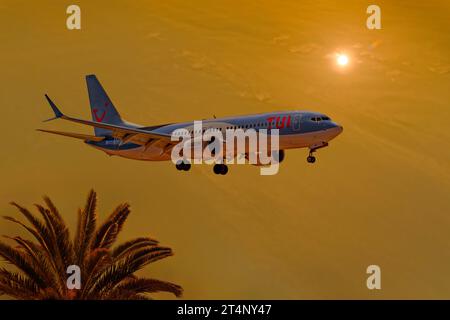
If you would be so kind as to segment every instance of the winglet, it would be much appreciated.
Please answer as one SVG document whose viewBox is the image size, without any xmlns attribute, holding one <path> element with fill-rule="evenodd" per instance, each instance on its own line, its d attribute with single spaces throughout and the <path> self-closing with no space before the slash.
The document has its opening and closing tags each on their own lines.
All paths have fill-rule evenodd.
<svg viewBox="0 0 450 320">
<path fill-rule="evenodd" d="M 49 97 L 46 93 L 45 96 L 53 111 L 55 115 L 55 117 L 44 121 L 44 122 L 52 120 L 59 118 L 60 118 L 64 115 L 63 114 Z"/>
</svg>

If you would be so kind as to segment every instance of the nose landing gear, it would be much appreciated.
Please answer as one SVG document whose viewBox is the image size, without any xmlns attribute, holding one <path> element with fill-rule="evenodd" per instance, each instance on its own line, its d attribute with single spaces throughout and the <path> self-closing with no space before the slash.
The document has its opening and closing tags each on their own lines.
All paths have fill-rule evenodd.
<svg viewBox="0 0 450 320">
<path fill-rule="evenodd" d="M 317 151 L 318 149 L 323 148 L 328 146 L 328 142 L 324 142 L 326 141 L 319 143 L 313 145 L 309 147 L 310 151 L 308 156 L 307 158 L 307 162 L 313 164 L 311 163 L 315 163 L 316 159 L 313 154 L 313 153 Z"/>
<path fill-rule="evenodd" d="M 313 164 L 311 163 L 315 163 L 316 159 L 312 154 L 312 152 L 310 152 L 309 156 L 307 158 L 307 162 Z"/>
<path fill-rule="evenodd" d="M 307 162 L 312 164 L 316 162 L 316 157 L 312 154 L 318 150 L 318 149 L 323 148 L 328 146 L 328 144 L 327 142 L 323 142 L 319 144 L 316 144 L 310 147 L 310 151 L 309 154 L 307 158 Z"/>
</svg>

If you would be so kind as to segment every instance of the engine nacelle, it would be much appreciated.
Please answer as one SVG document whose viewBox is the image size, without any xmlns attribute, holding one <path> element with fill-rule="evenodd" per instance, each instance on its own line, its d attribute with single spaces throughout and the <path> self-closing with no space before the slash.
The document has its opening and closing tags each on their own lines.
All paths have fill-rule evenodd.
<svg viewBox="0 0 450 320">
<path fill-rule="evenodd" d="M 285 150 L 277 150 L 279 151 L 275 151 L 278 155 L 278 163 L 282 163 L 284 161 L 285 155 Z"/>
</svg>

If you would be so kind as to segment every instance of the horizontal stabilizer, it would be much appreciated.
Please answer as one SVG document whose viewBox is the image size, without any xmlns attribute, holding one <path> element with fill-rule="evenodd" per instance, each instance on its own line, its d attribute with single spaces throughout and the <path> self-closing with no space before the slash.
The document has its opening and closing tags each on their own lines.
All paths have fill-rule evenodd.
<svg viewBox="0 0 450 320">
<path fill-rule="evenodd" d="M 84 134 L 74 133 L 64 132 L 48 130 L 38 129 L 36 130 L 38 131 L 55 134 L 70 137 L 80 139 L 87 141 L 101 141 L 105 139 L 105 137 L 99 136 L 88 135 Z"/>
</svg>

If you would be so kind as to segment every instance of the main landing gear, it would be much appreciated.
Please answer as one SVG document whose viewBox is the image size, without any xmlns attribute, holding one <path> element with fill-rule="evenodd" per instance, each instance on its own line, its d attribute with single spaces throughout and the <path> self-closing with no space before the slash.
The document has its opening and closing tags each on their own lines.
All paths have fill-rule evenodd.
<svg viewBox="0 0 450 320">
<path fill-rule="evenodd" d="M 228 172 L 228 166 L 224 164 L 215 164 L 213 168 L 214 173 L 219 175 L 226 175 Z M 182 171 L 189 171 L 191 168 L 191 163 L 185 160 L 183 161 L 181 160 L 177 162 L 176 166 L 177 170 Z"/>
<path fill-rule="evenodd" d="M 191 164 L 190 163 L 186 161 L 181 161 L 181 160 L 177 162 L 176 166 L 177 170 L 182 171 L 189 171 L 191 167 Z"/>
<path fill-rule="evenodd" d="M 214 173 L 217 174 L 226 175 L 228 171 L 228 166 L 224 164 L 215 164 L 213 168 Z"/>
</svg>

